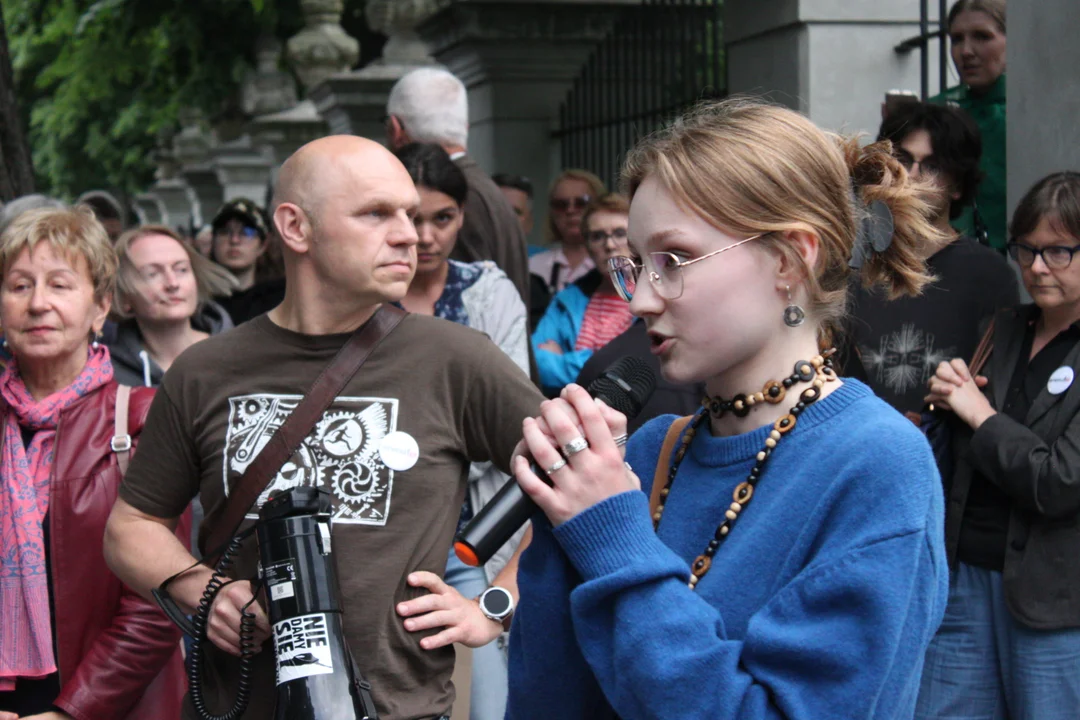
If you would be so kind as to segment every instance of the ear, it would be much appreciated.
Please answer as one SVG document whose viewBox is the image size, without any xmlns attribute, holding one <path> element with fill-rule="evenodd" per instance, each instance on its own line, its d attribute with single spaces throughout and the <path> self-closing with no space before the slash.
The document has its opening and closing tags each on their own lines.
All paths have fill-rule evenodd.
<svg viewBox="0 0 1080 720">
<path fill-rule="evenodd" d="M 92 332 L 96 335 L 102 331 L 112 305 L 112 296 L 107 294 L 99 300 L 95 300 L 93 310 L 94 314 L 92 320 L 91 326 Z"/>
<path fill-rule="evenodd" d="M 292 203 L 281 203 L 274 209 L 273 220 L 275 226 L 284 246 L 297 254 L 304 254 L 310 250 L 312 239 L 311 224 L 302 208 Z M 264 242 L 262 252 L 267 248 Z"/>
<path fill-rule="evenodd" d="M 781 241 L 794 248 L 801 262 L 794 262 L 787 254 L 777 253 L 777 289 L 783 291 L 789 286 L 793 287 L 805 280 L 808 272 L 813 272 L 820 250 L 821 241 L 817 234 L 806 230 L 791 230 L 783 232 Z"/>
<path fill-rule="evenodd" d="M 408 144 L 411 140 L 405 130 L 399 118 L 395 116 L 391 115 L 388 120 L 387 129 L 387 138 L 390 149 L 395 151 Z"/>
</svg>

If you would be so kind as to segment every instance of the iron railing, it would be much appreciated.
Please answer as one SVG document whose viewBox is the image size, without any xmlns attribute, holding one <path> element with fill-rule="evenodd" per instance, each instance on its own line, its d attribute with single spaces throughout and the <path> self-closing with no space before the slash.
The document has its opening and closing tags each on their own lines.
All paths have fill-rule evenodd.
<svg viewBox="0 0 1080 720">
<path fill-rule="evenodd" d="M 599 176 L 614 189 L 624 156 L 637 140 L 663 125 L 667 120 L 702 98 L 723 97 L 726 85 L 721 15 L 722 0 L 642 0 L 641 4 L 622 7 L 607 37 L 596 46 L 561 107 L 559 129 L 552 135 L 560 141 L 562 168 L 586 168 Z"/>
<path fill-rule="evenodd" d="M 939 92 L 944 92 L 948 86 L 949 51 L 948 46 L 948 30 L 946 26 L 948 0 L 939 0 L 937 29 L 932 31 L 929 16 L 930 0 L 919 0 L 920 10 L 920 34 L 905 40 L 895 47 L 895 51 L 900 54 L 906 54 L 917 48 L 920 53 L 920 82 L 921 100 L 926 101 L 929 97 L 929 72 L 930 41 L 938 38 L 939 64 Z"/>
</svg>

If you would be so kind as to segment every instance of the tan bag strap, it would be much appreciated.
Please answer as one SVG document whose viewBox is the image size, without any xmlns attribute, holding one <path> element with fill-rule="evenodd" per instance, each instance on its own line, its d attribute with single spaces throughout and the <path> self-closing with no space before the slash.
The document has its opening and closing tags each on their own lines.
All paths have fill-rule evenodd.
<svg viewBox="0 0 1080 720">
<path fill-rule="evenodd" d="M 293 454 L 326 410 L 375 349 L 397 326 L 408 313 L 395 306 L 384 303 L 369 320 L 355 332 L 316 379 L 307 393 L 269 440 L 262 450 L 231 489 L 220 519 L 215 524 L 207 540 L 208 553 L 202 561 L 212 566 L 242 523 L 246 515 L 275 475 Z"/>
<path fill-rule="evenodd" d="M 972 377 L 979 375 L 984 367 L 992 352 L 993 346 L 993 336 L 996 322 L 992 319 L 972 358 L 969 368 Z"/>
<path fill-rule="evenodd" d="M 114 434 L 110 443 L 112 451 L 116 454 L 118 465 L 122 475 L 126 475 L 130 460 L 130 453 L 132 446 L 132 439 L 129 433 L 129 412 L 131 387 L 123 384 L 117 386 L 114 416 Z"/>
<path fill-rule="evenodd" d="M 654 515 L 660 503 L 660 493 L 667 483 L 667 476 L 670 466 L 672 453 L 679 438 L 683 431 L 695 416 L 685 416 L 676 419 L 669 428 L 662 445 L 655 472 L 650 497 L 650 518 Z"/>
</svg>

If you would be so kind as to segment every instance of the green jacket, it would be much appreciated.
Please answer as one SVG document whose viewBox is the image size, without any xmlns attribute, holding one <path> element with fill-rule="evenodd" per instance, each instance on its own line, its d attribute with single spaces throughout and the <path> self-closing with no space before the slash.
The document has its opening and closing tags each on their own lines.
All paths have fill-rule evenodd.
<svg viewBox="0 0 1080 720">
<path fill-rule="evenodd" d="M 981 168 L 984 174 L 976 198 L 980 214 L 987 228 L 989 240 L 992 247 L 1003 249 L 1007 240 L 1006 167 L 1006 79 L 1004 73 L 987 92 L 981 95 L 974 95 L 967 86 L 954 87 L 929 100 L 937 104 L 954 103 L 969 113 L 980 129 L 982 140 Z M 952 224 L 961 233 L 976 237 L 973 209 L 969 207 Z"/>
</svg>

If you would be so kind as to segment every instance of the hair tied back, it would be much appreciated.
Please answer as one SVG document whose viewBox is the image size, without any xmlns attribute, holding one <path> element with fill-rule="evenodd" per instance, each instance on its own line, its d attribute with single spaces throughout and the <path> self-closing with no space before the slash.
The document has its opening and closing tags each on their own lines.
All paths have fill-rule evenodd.
<svg viewBox="0 0 1080 720">
<path fill-rule="evenodd" d="M 882 254 L 891 246 L 895 230 L 895 222 L 892 212 L 886 203 L 880 199 L 875 200 L 864 206 L 860 203 L 853 185 L 851 192 L 852 200 L 856 209 L 865 208 L 859 214 L 860 218 L 856 237 L 852 250 L 852 254 L 848 264 L 851 269 L 860 270 L 872 253 Z"/>
</svg>

